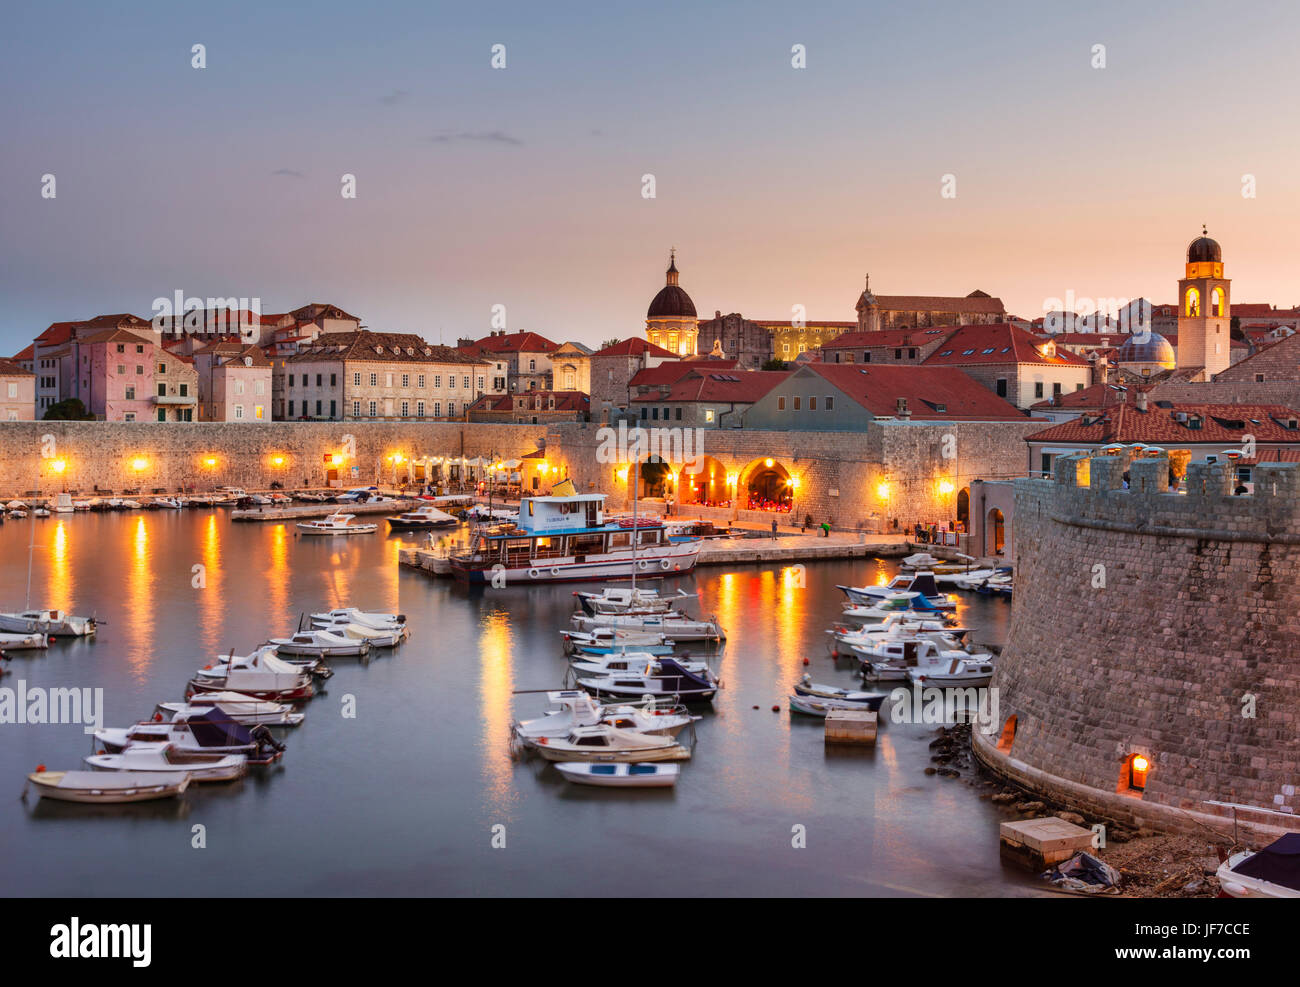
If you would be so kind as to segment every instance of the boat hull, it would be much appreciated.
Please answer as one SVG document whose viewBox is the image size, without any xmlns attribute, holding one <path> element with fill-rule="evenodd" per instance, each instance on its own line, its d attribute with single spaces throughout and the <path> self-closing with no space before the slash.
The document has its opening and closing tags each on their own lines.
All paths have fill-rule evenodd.
<svg viewBox="0 0 1300 987">
<path fill-rule="evenodd" d="M 601 763 L 622 762 L 631 763 L 688 760 L 691 756 L 689 750 L 679 745 L 674 744 L 659 748 L 642 748 L 619 750 L 588 750 L 572 748 L 559 748 L 543 743 L 539 740 L 535 748 L 542 757 L 549 761 L 558 762 L 586 762 Z"/>
<path fill-rule="evenodd" d="M 498 586 L 503 579 L 507 586 L 538 583 L 581 582 L 631 579 L 635 573 L 637 579 L 656 579 L 685 574 L 693 570 L 697 562 L 700 547 L 699 543 L 681 543 L 640 550 L 635 563 L 629 554 L 625 554 L 549 559 L 535 559 L 527 566 L 494 569 L 472 566 L 454 557 L 451 561 L 452 574 L 459 580 L 473 584 L 490 583 Z"/>
<path fill-rule="evenodd" d="M 555 766 L 567 780 L 573 783 L 599 787 L 632 788 L 662 788 L 675 786 L 679 775 L 679 766 L 675 764 L 653 764 L 656 769 L 653 773 L 634 774 L 629 771 L 620 771 L 614 774 L 594 774 L 587 770 L 585 765 L 575 762 L 560 762 Z M 629 762 L 629 768 L 645 762 Z"/>
<path fill-rule="evenodd" d="M 185 792 L 192 780 L 192 776 L 184 771 L 143 773 L 123 772 L 111 774 L 100 772 L 105 778 L 104 785 L 96 785 L 92 776 L 97 772 L 39 772 L 28 775 L 28 781 L 34 785 L 40 797 L 60 801 L 87 804 L 123 804 L 177 797 Z M 63 787 L 64 780 L 75 780 L 72 787 Z M 114 775 L 127 775 L 123 779 Z"/>
</svg>

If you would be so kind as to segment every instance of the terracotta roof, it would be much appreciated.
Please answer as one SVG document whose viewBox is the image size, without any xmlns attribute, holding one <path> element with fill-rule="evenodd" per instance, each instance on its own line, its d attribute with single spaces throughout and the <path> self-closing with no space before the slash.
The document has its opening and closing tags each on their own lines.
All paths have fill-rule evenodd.
<svg viewBox="0 0 1300 987">
<path fill-rule="evenodd" d="M 760 326 L 767 328 L 779 327 L 784 328 L 807 328 L 811 329 L 826 328 L 833 328 L 854 329 L 859 324 L 855 321 L 842 322 L 838 321 L 826 321 L 807 319 L 803 320 L 803 325 L 796 327 L 792 320 L 759 320 L 749 320 Z"/>
<path fill-rule="evenodd" d="M 21 367 L 18 363 L 13 360 L 4 358 L 0 358 L 0 376 L 11 377 L 17 376 L 22 377 L 35 377 L 34 373 Z"/>
<path fill-rule="evenodd" d="M 148 344 L 152 345 L 155 340 L 123 328 L 112 328 L 102 330 L 79 340 L 82 343 L 88 345 L 115 342 L 128 342 Z"/>
<path fill-rule="evenodd" d="M 1134 405 L 1138 391 L 1146 388 L 1129 387 L 1122 391 L 1117 391 L 1102 383 L 1098 383 L 1073 392 L 1063 392 L 1058 400 L 1046 399 L 1030 405 L 1030 411 L 1099 409 L 1107 405 L 1117 405 L 1122 402 Z"/>
<path fill-rule="evenodd" d="M 532 331 L 519 330 L 515 332 L 502 335 L 491 335 L 475 341 L 474 345 L 481 350 L 494 353 L 540 352 L 547 353 L 554 351 L 559 345 Z"/>
<path fill-rule="evenodd" d="M 1300 413 L 1281 405 L 1217 404 L 1151 402 L 1145 412 L 1129 406 L 1118 406 L 1097 416 L 1090 415 L 1055 425 L 1026 437 L 1027 441 L 1090 444 L 1105 442 L 1137 442 L 1180 445 L 1203 443 L 1240 443 L 1246 433 L 1254 435 L 1257 442 L 1283 442 L 1300 444 L 1300 429 L 1287 429 L 1284 423 L 1290 419 L 1300 419 Z M 1194 428 L 1174 417 L 1180 414 L 1199 417 L 1202 427 Z"/>
<path fill-rule="evenodd" d="M 640 386 L 656 387 L 673 384 L 691 372 L 705 372 L 704 368 L 694 361 L 689 362 L 684 361 L 666 361 L 654 367 L 640 369 L 630 380 L 628 386 L 633 391 Z M 710 365 L 709 371 L 732 370 L 731 366 L 723 367 Z M 733 364 L 735 361 L 725 361 Z"/>
<path fill-rule="evenodd" d="M 301 348 L 299 352 L 286 358 L 288 363 L 319 362 L 332 360 L 389 363 L 399 362 L 478 365 L 485 363 L 451 347 L 430 344 L 417 335 L 408 333 L 381 333 L 368 330 L 324 334 Z"/>
<path fill-rule="evenodd" d="M 822 344 L 822 349 L 863 349 L 875 347 L 893 348 L 900 347 L 919 347 L 942 339 L 956 331 L 958 327 L 937 327 L 933 328 L 911 328 L 875 331 L 855 331 L 843 333 L 830 341 Z"/>
<path fill-rule="evenodd" d="M 1043 345 L 1041 338 L 1010 323 L 998 323 L 987 325 L 962 326 L 941 347 L 924 361 L 925 365 L 965 366 L 975 364 L 1032 364 L 1090 366 L 1089 360 L 1062 348 L 1050 356 L 1044 356 L 1037 347 Z"/>
<path fill-rule="evenodd" d="M 631 398 L 632 402 L 655 404 L 687 402 L 753 403 L 761 398 L 780 382 L 790 376 L 791 371 L 717 371 L 704 368 L 693 368 L 683 377 L 672 383 L 666 395 L 657 389 Z"/>
<path fill-rule="evenodd" d="M 13 357 L 14 361 L 23 360 L 30 360 L 34 358 L 34 343 L 28 345 Z"/>
<path fill-rule="evenodd" d="M 596 351 L 592 356 L 616 356 L 645 355 L 673 359 L 677 359 L 678 355 L 638 337 L 628 338 Z"/>
<path fill-rule="evenodd" d="M 471 403 L 465 411 L 512 412 L 536 411 L 547 412 L 588 411 L 590 406 L 590 399 L 588 393 L 576 391 L 531 390 L 513 394 L 497 395 L 482 395 Z M 544 406 L 540 408 L 535 407 L 536 399 L 540 397 Z M 550 408 L 549 403 L 553 396 L 555 400 L 555 406 Z"/>
<path fill-rule="evenodd" d="M 916 420 L 940 419 L 1025 420 L 1026 415 L 957 368 L 891 364 L 822 364 L 807 364 L 806 370 L 820 375 L 875 416 L 895 416 L 898 398 L 905 398 L 912 418 Z"/>
<path fill-rule="evenodd" d="M 1064 332 L 1052 334 L 1033 334 L 1038 338 L 1045 340 L 1053 340 L 1059 345 L 1070 345 L 1087 346 L 1103 348 L 1120 346 L 1128 339 L 1129 333 L 1109 332 L 1094 333 L 1090 332 Z M 1165 335 L 1166 340 L 1170 337 Z"/>
<path fill-rule="evenodd" d="M 873 295 L 874 304 L 878 309 L 891 311 L 956 313 L 1005 314 L 1005 308 L 1000 298 L 993 297 L 980 293 L 963 297 L 937 296 L 903 296 Z M 858 300 L 860 305 L 865 297 L 865 291 Z"/>
</svg>

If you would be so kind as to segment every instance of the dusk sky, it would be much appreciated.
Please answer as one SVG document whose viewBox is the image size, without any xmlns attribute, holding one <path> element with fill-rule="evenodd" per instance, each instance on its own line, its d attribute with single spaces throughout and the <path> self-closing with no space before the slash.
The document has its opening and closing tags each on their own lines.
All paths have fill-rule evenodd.
<svg viewBox="0 0 1300 987">
<path fill-rule="evenodd" d="M 866 271 L 877 293 L 963 295 L 980 287 L 1026 318 L 1041 316 L 1046 297 L 1173 297 L 1186 243 L 1205 225 L 1222 246 L 1235 302 L 1300 303 L 1293 277 L 1300 206 L 1300 146 L 1293 120 L 1299 11 L 1294 3 L 1011 4 L 329 3 L 275 11 L 261 4 L 27 4 L 8 7 L 0 47 L 0 221 L 2 228 L 0 354 L 14 354 L 51 322 L 125 311 L 148 317 L 155 296 L 260 296 L 265 312 L 333 301 L 375 329 L 419 332 L 433 342 L 487 334 L 493 304 L 507 305 L 509 327 L 587 343 L 639 334 L 674 244 L 683 283 L 704 318 L 718 311 L 785 320 L 799 303 L 813 320 L 849 320 Z M 357 199 L 340 196 L 342 174 L 357 176 Z M 191 45 L 206 45 L 207 68 L 191 68 Z M 491 46 L 506 45 L 507 68 L 491 68 Z M 806 45 L 807 68 L 791 68 L 792 45 Z M 57 198 L 41 198 L 43 174 L 56 175 Z M 955 175 L 957 198 L 940 197 L 943 175 Z M 655 175 L 657 198 L 641 197 L 645 173 Z M 1255 176 L 1257 198 L 1242 197 L 1243 175 Z M 1093 68 L 1093 45 L 1105 44 L 1106 68 Z"/>
</svg>

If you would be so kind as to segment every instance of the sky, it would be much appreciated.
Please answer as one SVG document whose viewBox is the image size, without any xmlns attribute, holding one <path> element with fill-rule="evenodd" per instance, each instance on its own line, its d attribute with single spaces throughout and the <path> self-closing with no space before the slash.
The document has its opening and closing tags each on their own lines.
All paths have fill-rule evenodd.
<svg viewBox="0 0 1300 987">
<path fill-rule="evenodd" d="M 239 3 L 55 3 L 7 9 L 0 56 L 0 355 L 17 352 L 50 323 L 124 311 L 150 317 L 154 298 L 173 295 L 258 297 L 267 313 L 332 301 L 377 330 L 417 332 L 435 343 L 488 333 L 494 306 L 505 305 L 506 327 L 592 344 L 643 333 L 646 306 L 662 284 L 670 246 L 701 317 L 737 311 L 752 319 L 788 319 L 799 304 L 811 320 L 850 321 L 867 272 L 877 294 L 999 295 L 1013 314 L 1036 318 L 1053 297 L 1173 299 L 1187 244 L 1205 224 L 1222 246 L 1234 302 L 1300 303 L 1293 273 L 1300 191 L 1294 50 L 1300 7 L 1293 3 L 700 3 Z M 341 196 L 343 174 L 356 176 L 356 198 Z M 205 45 L 206 68 L 192 68 L 193 45 Z M 492 68 L 493 45 L 505 45 L 505 68 Z M 806 68 L 792 67 L 792 46 L 804 45 Z M 41 196 L 45 174 L 55 175 L 55 198 Z M 654 198 L 644 197 L 643 175 L 654 175 Z"/>
</svg>

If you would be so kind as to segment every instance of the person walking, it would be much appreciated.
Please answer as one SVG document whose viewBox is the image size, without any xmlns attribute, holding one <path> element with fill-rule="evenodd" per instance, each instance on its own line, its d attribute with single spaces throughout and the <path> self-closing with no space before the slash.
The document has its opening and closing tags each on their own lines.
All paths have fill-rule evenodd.
<svg viewBox="0 0 1300 987">
<path fill-rule="evenodd" d="M 771 532 L 773 540 L 776 540 L 778 536 L 778 522 L 774 517 L 771 522 Z"/>
</svg>

